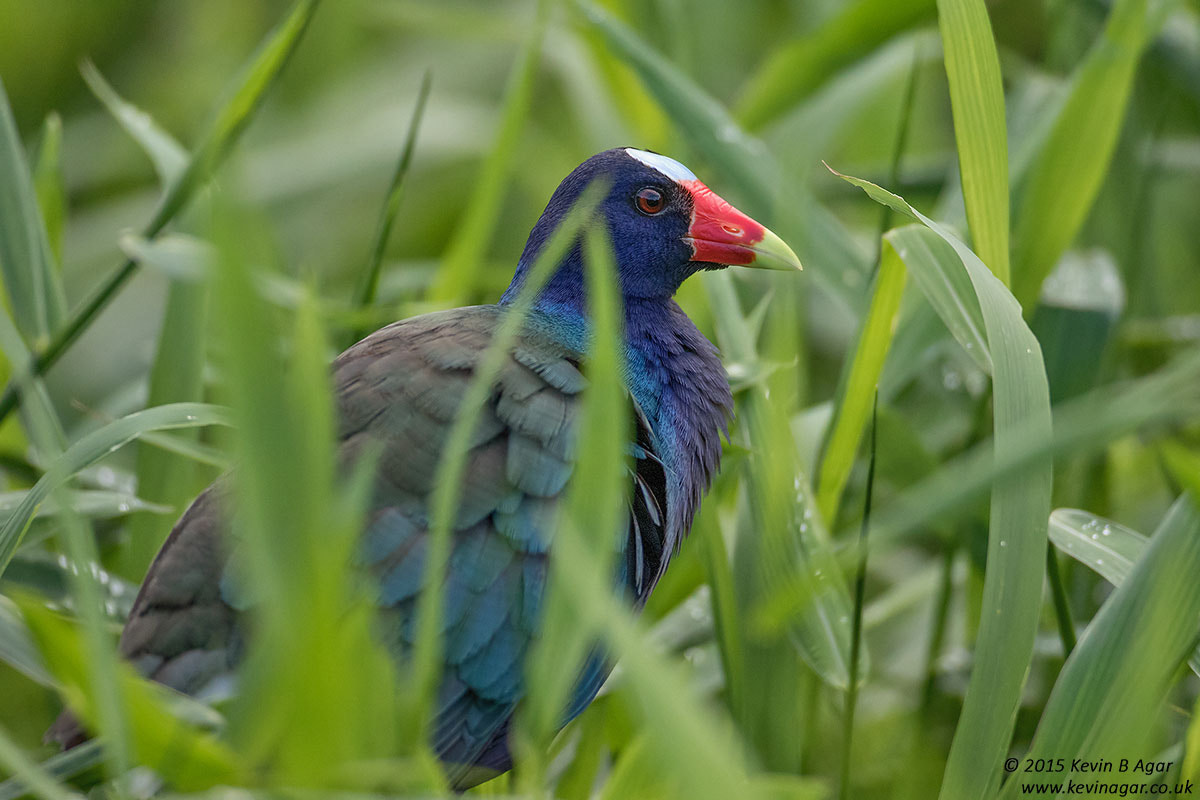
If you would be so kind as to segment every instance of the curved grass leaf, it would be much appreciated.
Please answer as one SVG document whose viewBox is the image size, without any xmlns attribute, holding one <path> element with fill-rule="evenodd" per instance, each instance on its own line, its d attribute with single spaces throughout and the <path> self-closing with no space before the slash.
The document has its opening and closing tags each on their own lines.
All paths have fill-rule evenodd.
<svg viewBox="0 0 1200 800">
<path fill-rule="evenodd" d="M 585 241 L 587 293 L 591 332 L 586 370 L 588 385 L 582 398 L 575 432 L 578 456 L 555 536 L 576 536 L 588 556 L 588 568 L 600 575 L 610 574 L 627 520 L 626 494 L 630 475 L 625 432 L 631 430 L 628 393 L 621 378 L 624 373 L 623 314 L 611 242 L 604 228 L 590 228 Z M 569 597 L 575 586 L 562 577 L 557 550 L 552 557 L 544 599 L 541 638 L 526 660 L 527 686 L 536 688 L 527 699 L 521 728 L 525 737 L 522 768 L 532 788 L 545 785 L 546 754 L 571 698 L 571 692 L 597 640 L 597 630 L 581 627 Z"/>
<path fill-rule="evenodd" d="M 1040 609 L 1052 478 L 1052 459 L 1041 456 L 1019 474 L 997 478 L 992 487 L 987 564 L 975 661 L 944 776 L 940 797 L 957 799 L 990 797 L 1000 783 L 1002 767 L 1031 658 Z M 893 230 L 886 237 L 913 272 L 931 269 L 926 253 L 951 248 L 970 279 L 983 319 L 993 366 L 994 458 L 999 461 L 1022 450 L 1022 436 L 1052 438 L 1048 384 L 1039 344 L 1023 320 L 1015 298 L 970 249 L 941 226 L 916 211 L 899 197 L 861 179 L 842 176 L 874 199 L 924 224 Z"/>
<path fill-rule="evenodd" d="M 155 358 L 150 373 L 147 407 L 157 407 L 172 403 L 202 401 L 204 392 L 205 336 L 209 289 L 207 285 L 173 280 L 168 288 Z M 138 494 L 147 500 L 183 509 L 196 491 L 196 471 L 194 461 L 171 453 L 144 440 L 138 445 L 137 466 Z M 130 520 L 128 544 L 120 554 L 120 573 L 132 580 L 140 580 L 169 532 L 173 520 L 158 515 L 139 513 Z M 198 430 L 183 430 L 176 434 L 175 439 L 196 442 Z"/>
<path fill-rule="evenodd" d="M 34 187 L 31 173 L 2 81 L 0 83 L 0 276 L 7 291 L 14 320 L 25 339 L 36 349 L 44 345 L 63 311 L 56 274 L 51 263 L 51 251 Z"/>
<path fill-rule="evenodd" d="M 1101 389 L 1056 406 L 1053 437 L 1037 434 L 1035 427 L 1023 426 L 1014 433 L 1016 448 L 993 452 L 993 441 L 987 439 L 950 461 L 873 514 L 873 550 L 896 545 L 901 537 L 984 496 L 996 479 L 1017 474 L 1049 456 L 1093 454 L 1123 436 L 1143 428 L 1194 419 L 1200 412 L 1200 357 L 1182 357 L 1159 372 L 1137 380 Z"/>
<path fill-rule="evenodd" d="M 355 299 L 358 306 L 367 306 L 374 303 L 378 287 L 383 256 L 399 209 L 405 178 L 408 172 L 431 86 L 431 73 L 427 71 L 423 77 L 407 131 L 377 227 L 372 250 Z M 370 331 L 360 331 L 359 339 Z"/>
<path fill-rule="evenodd" d="M 564 580 L 574 591 L 566 593 L 581 627 L 601 632 L 613 655 L 621 660 L 623 679 L 636 700 L 639 723 L 667 781 L 677 781 L 683 796 L 705 800 L 726 800 L 731 797 L 766 800 L 766 796 L 747 782 L 742 744 L 734 739 L 727 721 L 716 716 L 690 693 L 686 676 L 646 641 L 631 613 L 613 596 L 610 572 L 600 573 L 592 568 L 589 550 L 580 531 L 578 535 L 556 536 L 554 557 Z"/>
<path fill-rule="evenodd" d="M 0 726 L 0 764 L 15 777 L 0 786 L 0 791 L 10 784 L 15 784 L 21 793 L 29 792 L 41 800 L 79 800 L 82 796 L 65 788 L 60 784 L 39 765 L 30 760 L 16 743 L 12 740 L 4 729 Z"/>
<path fill-rule="evenodd" d="M 533 93 L 550 6 L 550 0 L 538 0 L 535 18 L 512 71 L 506 90 L 500 126 L 462 218 L 457 226 L 457 232 L 445 256 L 429 295 L 434 302 L 449 306 L 473 294 L 481 265 L 498 221 L 514 155 L 533 101 Z"/>
<path fill-rule="evenodd" d="M 763 395 L 762 385 L 752 387 L 738 414 L 749 446 L 756 455 L 754 467 L 747 466 L 754 530 L 758 532 L 738 553 L 738 560 L 748 559 L 754 563 L 738 572 L 748 577 L 739 592 L 752 607 L 742 612 L 751 614 L 752 628 L 761 638 L 786 629 L 802 657 L 825 682 L 840 689 L 849 685 L 850 625 L 851 599 L 846 579 L 833 553 L 806 476 L 798 463 L 798 452 L 791 429 L 778 406 Z M 753 332 L 742 312 L 730 275 L 717 272 L 706 275 L 705 285 L 709 292 L 722 353 L 737 362 L 754 363 L 758 360 Z M 864 653 L 862 673 L 869 668 Z"/>
<path fill-rule="evenodd" d="M 974 248 L 980 258 L 1005 285 L 1010 285 L 1008 166 L 1004 97 L 999 59 L 984 0 L 938 0 L 938 16 L 951 101 L 963 193 Z"/>
<path fill-rule="evenodd" d="M 1049 530 L 1051 541 L 1065 553 L 1099 574 L 1115 586 L 1121 586 L 1152 541 L 1132 529 L 1082 510 L 1072 509 L 1057 509 L 1051 514 Z M 1189 667 L 1200 676 L 1200 649 L 1189 658 Z"/>
<path fill-rule="evenodd" d="M 57 113 L 52 112 L 45 118 L 37 159 L 32 176 L 39 207 L 45 228 L 53 266 L 61 269 L 63 240 L 66 215 L 66 193 L 61 159 L 62 137 L 62 121 Z M 58 297 L 51 305 L 57 304 L 60 310 L 56 313 L 60 315 L 66 306 L 61 283 L 57 278 L 59 273 L 51 270 L 50 297 Z M 60 316 L 50 320 L 55 326 L 60 322 Z"/>
<path fill-rule="evenodd" d="M 71 512 L 86 518 L 99 519 L 113 518 L 139 512 L 164 515 L 172 510 L 171 506 L 152 503 L 141 498 L 124 492 L 105 490 L 85 490 L 69 491 L 65 490 L 57 496 L 47 499 L 38 511 L 38 517 L 47 517 L 62 513 L 63 509 L 59 504 L 65 502 Z M 17 510 L 27 500 L 30 490 L 0 492 L 0 519 Z"/>
<path fill-rule="evenodd" d="M 1149 757 L 1155 753 L 1144 752 L 1179 667 L 1193 651 L 1200 629 L 1200 583 L 1194 578 L 1200 570 L 1200 511 L 1187 493 L 1174 504 L 1127 577 L 1099 610 L 1063 667 L 1043 713 L 1031 747 L 1025 758 L 1063 757 L 1069 763 L 1074 759 Z M 1010 780 L 1000 797 L 1019 797 L 1020 780 Z"/>
<path fill-rule="evenodd" d="M 69 480 L 71 476 L 136 438 L 146 431 L 192 427 L 215 424 L 229 425 L 229 413 L 220 407 L 195 403 L 181 403 L 144 410 L 110 423 L 77 441 L 55 460 L 14 511 L 0 525 L 0 575 L 10 561 L 32 519 L 53 490 Z"/>
<path fill-rule="evenodd" d="M 92 769 L 103 761 L 103 749 L 98 741 L 92 740 L 70 750 L 54 755 L 39 765 L 42 770 L 54 779 L 65 781 Z M 14 777 L 0 784 L 0 800 L 18 800 L 26 795 L 28 790 L 19 778 Z"/>
<path fill-rule="evenodd" d="M 344 483 L 339 480 L 334 414 L 327 347 L 311 295 L 301 299 L 295 314 L 281 320 L 256 288 L 256 269 L 242 257 L 254 234 L 233 210 L 218 207 L 213 237 L 219 252 L 214 288 L 216 319 L 223 333 L 223 363 L 232 415 L 237 424 L 237 468 L 229 482 L 235 509 L 228 533 L 236 543 L 225 586 L 254 617 L 254 634 L 238 671 L 239 702 L 231 711 L 227 738 L 239 754 L 277 785 L 343 789 L 352 776 L 346 766 L 395 754 L 397 717 L 393 665 L 373 632 L 374 593 L 362 590 L 351 571 L 367 498 L 376 459 L 364 456 L 347 465 Z M 303 713 L 296 714 L 298 697 L 303 697 Z"/>
<path fill-rule="evenodd" d="M 737 108 L 737 116 L 748 129 L 757 130 L 792 109 L 831 75 L 867 54 L 900 32 L 934 15 L 934 0 L 895 2 L 891 0 L 858 0 L 842 6 L 839 12 L 812 32 L 783 45 L 769 55 L 760 69 L 748 82 Z"/>
<path fill-rule="evenodd" d="M 834 521 L 841 496 L 852 469 L 874 396 L 897 322 L 899 307 L 905 284 L 904 264 L 890 244 L 885 242 L 880 267 L 874 285 L 871 304 L 866 315 L 841 397 L 839 401 L 828 446 L 820 465 L 817 502 L 822 519 Z"/>
<path fill-rule="evenodd" d="M 0 660 L 12 667 L 33 681 L 43 686 L 53 686 L 53 680 L 34 644 L 24 623 L 13 604 L 4 596 L 0 594 Z"/>
<path fill-rule="evenodd" d="M 593 184 L 586 189 L 536 258 L 526 279 L 479 363 L 464 395 L 454 422 L 447 435 L 435 474 L 435 487 L 431 501 L 429 544 L 425 567 L 424 587 L 437 587 L 443 584 L 449 555 L 452 524 L 462 488 L 461 479 L 465 470 L 471 435 L 480 412 L 491 393 L 493 384 L 540 291 L 593 215 L 606 187 Z M 443 643 L 439 621 L 442 615 L 443 591 L 423 591 L 418 602 L 412 675 L 413 699 L 418 704 L 406 721 L 406 740 L 421 740 L 433 717 L 433 703 L 440 676 Z"/>
<path fill-rule="evenodd" d="M 104 78 L 91 60 L 84 60 L 80 66 L 81 74 L 90 89 L 131 138 L 139 145 L 150 159 L 163 187 L 168 187 L 175 183 L 187 167 L 188 153 L 172 136 L 161 128 L 150 115 L 122 98 Z"/>
<path fill-rule="evenodd" d="M 1052 129 L 1035 157 L 1020 193 L 1014 234 L 1013 291 L 1024 308 L 1032 312 L 1042 284 L 1063 253 L 1070 246 L 1085 221 L 1102 184 L 1117 143 L 1141 54 L 1162 19 L 1161 8 L 1153 8 L 1149 0 L 1117 0 L 1113 5 L 1107 25 L 1072 78 L 1070 90 L 1055 119 Z"/>
<path fill-rule="evenodd" d="M 182 791 L 244 781 L 244 771 L 237 755 L 211 733 L 199 730 L 190 723 L 172 713 L 172 691 L 136 675 L 131 665 L 117 664 L 117 688 L 121 707 L 129 718 L 132 750 L 136 763 L 150 767 Z M 32 634 L 74 712 L 94 727 L 101 700 L 96 695 L 98 688 L 92 675 L 84 633 L 38 603 L 24 602 L 21 607 Z"/>
</svg>

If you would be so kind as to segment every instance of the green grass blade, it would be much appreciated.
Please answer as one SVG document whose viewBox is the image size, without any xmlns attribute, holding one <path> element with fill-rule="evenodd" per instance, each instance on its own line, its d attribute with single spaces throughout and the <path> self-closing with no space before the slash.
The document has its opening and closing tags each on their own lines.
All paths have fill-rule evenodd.
<svg viewBox="0 0 1200 800">
<path fill-rule="evenodd" d="M 229 415 L 224 409 L 215 406 L 193 403 L 183 403 L 154 408 L 135 413 L 108 424 L 75 442 L 57 459 L 53 462 L 39 481 L 34 485 L 18 508 L 0 524 L 0 575 L 9 562 L 30 522 L 54 489 L 62 484 L 78 471 L 92 464 L 148 431 L 192 427 L 215 424 L 229 425 Z"/>
<path fill-rule="evenodd" d="M 627 439 L 630 427 L 630 402 L 624 383 L 623 315 L 611 243 L 604 228 L 591 228 L 585 240 L 587 295 L 591 332 L 586 372 L 589 384 L 583 395 L 575 432 L 578 456 L 556 534 L 556 542 L 564 535 L 578 537 L 588 557 L 588 568 L 600 575 L 611 574 L 618 545 L 628 525 L 627 499 L 629 478 Z M 570 693 L 597 638 L 595 630 L 581 627 L 569 598 L 575 587 L 561 575 L 558 552 L 554 550 L 543 605 L 541 640 L 527 657 L 527 686 L 535 687 L 528 699 L 522 729 L 524 737 L 522 771 L 532 792 L 546 783 L 547 753 L 570 699 Z"/>
<path fill-rule="evenodd" d="M 7 291 L 14 320 L 25 339 L 36 349 L 44 345 L 50 335 L 52 316 L 52 299 L 47 287 L 58 284 L 52 274 L 51 253 L 30 170 L 2 82 L 0 82 L 0 276 Z"/>
<path fill-rule="evenodd" d="M 1132 529 L 1082 510 L 1070 509 L 1056 509 L 1051 515 L 1049 532 L 1051 540 L 1061 550 L 1100 575 L 1115 586 L 1120 586 L 1127 578 L 1150 544 L 1150 539 Z M 1194 673 L 1200 676 L 1200 649 L 1190 656 L 1189 665 Z"/>
<path fill-rule="evenodd" d="M 439 621 L 442 615 L 443 592 L 428 587 L 442 587 L 449 554 L 452 525 L 460 495 L 471 435 L 480 411 L 491 394 L 493 384 L 522 328 L 536 297 L 593 215 L 606 187 L 593 184 L 587 188 L 537 257 L 515 300 L 510 305 L 498 330 L 481 358 L 462 400 L 438 462 L 430 512 L 430 543 L 428 547 L 424 583 L 417 609 L 415 646 L 411 672 L 412 701 L 417 705 L 405 716 L 402 742 L 422 741 L 433 719 L 433 703 L 441 673 L 443 643 Z"/>
<path fill-rule="evenodd" d="M 817 505 L 823 520 L 835 520 L 841 496 L 854 463 L 870 411 L 871 399 L 874 395 L 898 319 L 898 313 L 906 276 L 904 264 L 889 243 L 885 242 L 879 271 L 874 284 L 871 303 L 865 318 L 842 395 L 836 405 L 835 419 L 827 448 L 818 473 Z"/>
<path fill-rule="evenodd" d="M 950 93 L 962 187 L 974 248 L 980 258 L 1005 285 L 1010 285 L 1008 163 L 1004 97 L 999 59 L 984 0 L 938 0 L 938 16 Z"/>
<path fill-rule="evenodd" d="M 376 230 L 372 250 L 355 299 L 356 304 L 361 307 L 368 306 L 375 302 L 383 257 L 393 226 L 399 211 L 404 182 L 408 172 L 431 86 L 432 74 L 427 71 L 423 77 L 407 131 Z M 360 331 L 358 339 L 370 332 Z"/>
<path fill-rule="evenodd" d="M 26 626 L 15 607 L 7 597 L 0 595 L 0 660 L 7 664 L 33 681 L 43 686 L 53 686 L 53 680 L 33 642 Z"/>
<path fill-rule="evenodd" d="M 779 47 L 765 59 L 762 67 L 749 79 L 737 108 L 737 117 L 749 129 L 756 130 L 779 118 L 797 105 L 835 73 L 868 54 L 902 31 L 933 17 L 934 0 L 915 0 L 911 2 L 890 2 L 886 0 L 858 0 L 841 6 L 841 10 L 815 30 Z"/>
<path fill-rule="evenodd" d="M 854 314 L 861 312 L 869 266 L 840 223 L 806 188 L 785 182 L 786 173 L 761 142 L 742 130 L 727 110 L 665 57 L 606 12 L 585 0 L 575 0 L 589 29 L 597 31 L 614 54 L 631 67 L 674 122 L 677 130 L 709 163 L 737 185 L 745 201 L 743 209 L 769 225 L 794 247 L 803 263 L 826 290 Z"/>
<path fill-rule="evenodd" d="M 834 556 L 806 476 L 799 465 L 794 437 L 782 410 L 764 395 L 761 385 L 752 387 L 738 414 L 746 443 L 756 457 L 746 470 L 755 535 L 741 539 L 737 555 L 744 614 L 750 614 L 751 632 L 766 639 L 786 630 L 806 663 L 829 685 L 843 689 L 849 684 L 850 622 L 851 602 L 848 584 Z M 706 279 L 722 352 L 732 361 L 754 365 L 758 360 L 754 333 L 740 307 L 729 273 L 710 273 Z M 863 669 L 868 668 L 864 652 Z"/>
<path fill-rule="evenodd" d="M 208 303 L 208 285 L 172 280 L 168 290 L 155 360 L 151 368 L 147 406 L 156 407 L 173 403 L 202 401 L 204 392 L 203 369 L 205 361 L 205 327 Z M 144 440 L 138 447 L 137 478 L 139 495 L 147 500 L 183 509 L 196 491 L 196 471 L 194 462 L 168 452 Z M 120 573 L 128 578 L 138 580 L 143 576 L 174 522 L 157 515 L 141 513 L 134 516 L 129 525 L 129 540 L 120 555 Z M 177 438 L 194 441 L 199 431 L 185 430 L 176 434 Z"/>
<path fill-rule="evenodd" d="M 687 689 L 688 679 L 654 647 L 647 644 L 627 609 L 613 596 L 610 573 L 593 570 L 583 532 L 564 536 L 560 530 L 555 542 L 555 558 L 564 580 L 575 590 L 567 594 L 581 627 L 601 632 L 615 657 L 619 657 L 625 681 L 636 702 L 639 729 L 644 731 L 665 780 L 681 786 L 680 796 L 702 800 L 721 800 L 762 797 L 747 784 L 741 744 L 732 737 L 728 721 L 716 716 Z"/>
<path fill-rule="evenodd" d="M 44 223 L 53 264 L 61 269 L 62 259 L 63 236 L 67 211 L 63 170 L 61 160 L 62 138 L 62 121 L 57 113 L 50 113 L 44 122 L 37 160 L 33 172 L 33 181 L 40 211 Z M 48 290 L 52 325 L 57 326 L 66 310 L 61 282 L 57 280 L 58 272 L 51 270 L 52 283 Z"/>
<path fill-rule="evenodd" d="M 103 76 L 91 60 L 84 60 L 80 65 L 80 72 L 89 88 L 126 132 L 143 150 L 150 159 L 162 185 L 168 187 L 175 183 L 188 165 L 188 153 L 172 136 L 161 128 L 150 115 L 122 98 Z"/>
<path fill-rule="evenodd" d="M 1187 493 L 1174 504 L 1123 583 L 1103 605 L 1062 670 L 1044 710 L 1027 758 L 1062 757 L 1069 763 L 1075 758 L 1132 758 L 1153 756 L 1142 749 L 1150 739 L 1160 710 L 1175 679 L 1177 670 L 1193 651 L 1197 637 L 1197 620 L 1200 616 L 1200 583 L 1194 578 L 1200 569 L 1200 511 Z M 1020 781 L 1010 781 L 1001 797 L 1018 797 Z"/>
<path fill-rule="evenodd" d="M 975 663 L 945 772 L 940 797 L 957 799 L 990 797 L 1000 783 L 1002 766 L 1032 655 L 1040 608 L 1052 477 L 1052 460 L 1042 456 L 1019 474 L 995 480 L 992 489 L 987 562 Z M 952 248 L 970 279 L 982 314 L 993 364 L 994 458 L 999 461 L 1021 450 L 1025 435 L 1051 439 L 1051 421 L 1048 384 L 1039 344 L 1023 320 L 1017 300 L 972 251 L 941 226 L 916 211 L 899 197 L 861 179 L 845 178 L 878 201 L 922 223 L 926 227 L 910 226 L 890 232 L 887 238 L 907 265 L 919 261 L 932 245 Z"/>
<path fill-rule="evenodd" d="M 151 767 L 178 788 L 185 790 L 245 781 L 243 770 L 236 755 L 211 732 L 202 731 L 171 712 L 171 692 L 136 675 L 128 664 L 116 664 L 115 695 L 108 699 L 98 693 L 102 690 L 95 680 L 95 665 L 90 656 L 86 633 L 37 603 L 22 603 L 22 609 L 31 631 L 74 711 L 94 727 L 104 701 L 117 702 L 128 717 L 132 748 L 136 763 Z M 105 742 L 111 748 L 111 739 Z"/>
<path fill-rule="evenodd" d="M 448 306 L 457 304 L 474 293 L 481 265 L 498 221 L 515 153 L 533 101 L 533 92 L 552 0 L 538 0 L 535 17 L 514 66 L 506 89 L 499 129 L 494 138 L 492 148 L 485 160 L 464 214 L 457 225 L 457 232 L 444 258 L 428 298 L 436 303 Z"/>
<path fill-rule="evenodd" d="M 1140 58 L 1153 31 L 1155 14 L 1148 0 L 1116 0 L 1106 26 L 1073 76 L 1069 91 L 1050 132 L 1033 161 L 1026 181 L 1019 193 L 1014 233 L 1013 290 L 1023 307 L 1032 312 L 1042 284 L 1066 249 L 1071 245 L 1087 217 L 1108 170 L 1124 118 Z"/>
<path fill-rule="evenodd" d="M 178 180 L 170 185 L 153 217 L 143 230 L 143 238 L 153 239 L 195 195 L 235 144 L 298 45 L 318 5 L 320 0 L 296 0 L 291 10 L 278 27 L 269 34 L 247 67 L 232 86 L 227 99 L 218 109 L 211 124 Z M 40 375 L 53 365 L 85 330 L 137 271 L 137 263 L 132 259 L 125 262 L 97 288 L 53 335 L 31 366 L 34 375 Z M 0 399 L 0 423 L 20 403 L 20 396 L 11 382 Z M 8 215 L 0 208 L 0 218 L 8 219 Z"/>
<path fill-rule="evenodd" d="M 172 507 L 148 502 L 136 496 L 124 492 L 107 490 L 65 490 L 59 493 L 62 500 L 66 500 L 66 508 L 82 517 L 96 519 L 107 519 L 143 511 L 159 514 L 169 513 Z M 0 492 L 0 518 L 18 509 L 28 496 L 29 490 Z M 39 508 L 39 517 L 49 517 L 63 512 L 52 497 Z"/>
<path fill-rule="evenodd" d="M 328 366 L 328 351 L 311 296 L 301 301 L 294 316 L 276 313 L 258 291 L 258 270 L 242 258 L 253 235 L 233 210 L 218 209 L 215 237 L 220 255 L 213 289 L 223 341 L 226 386 L 237 425 L 237 468 L 231 479 L 237 512 L 232 519 L 233 552 L 227 587 L 254 618 L 254 637 L 239 671 L 239 690 L 244 701 L 230 711 L 229 740 L 240 755 L 281 785 L 331 789 L 353 780 L 350 764 L 392 756 L 396 747 L 395 675 L 382 643 L 372 635 L 374 594 L 361 589 L 351 572 L 376 459 L 365 454 L 344 466 L 350 477 L 340 480 L 335 439 L 335 413 Z M 303 714 L 296 714 L 298 697 L 304 697 Z"/>
<path fill-rule="evenodd" d="M 42 447 L 49 448 L 42 456 L 48 458 L 57 455 L 65 443 L 65 438 L 44 381 L 32 374 L 35 359 L 6 309 L 0 307 L 0 352 L 8 359 L 10 376 L 9 390 L 16 396 L 31 398 L 24 421 L 27 433 L 32 434 L 34 425 L 40 421 L 54 429 L 39 442 Z M 3 571 L 3 561 L 0 559 L 0 575 Z"/>
<path fill-rule="evenodd" d="M 92 740 L 68 751 L 56 755 L 37 765 L 52 778 L 64 781 L 94 767 L 102 762 L 103 752 L 99 742 Z M 0 800 L 19 800 L 27 795 L 28 791 L 24 783 L 15 777 L 0 783 Z M 77 796 L 71 795 L 72 800 Z"/>
<path fill-rule="evenodd" d="M 0 762 L 8 772 L 14 775 L 14 779 L 32 794 L 41 800 L 78 800 L 81 796 L 60 784 L 37 764 L 30 760 L 2 727 L 0 727 Z"/>
<path fill-rule="evenodd" d="M 1114 522 L 1096 516 L 1088 512 L 1074 509 L 1056 509 L 1050 517 L 1049 534 L 1052 542 L 1064 552 L 1097 572 L 1114 585 L 1119 585 L 1128 575 L 1149 544 L 1149 540 L 1138 532 Z"/>
<path fill-rule="evenodd" d="M 1055 413 L 1053 438 L 1038 434 L 1035 427 L 1019 430 L 1014 437 L 1018 447 L 995 452 L 990 438 L 976 445 L 962 455 L 946 461 L 939 470 L 902 493 L 875 517 L 873 535 L 874 549 L 895 544 L 903 535 L 912 533 L 930 520 L 960 509 L 984 496 L 997 478 L 1016 475 L 1045 458 L 1096 453 L 1121 437 L 1141 429 L 1194 419 L 1200 412 L 1200 358 L 1186 356 L 1153 375 L 1113 387 L 1107 387 L 1058 406 Z"/>
</svg>

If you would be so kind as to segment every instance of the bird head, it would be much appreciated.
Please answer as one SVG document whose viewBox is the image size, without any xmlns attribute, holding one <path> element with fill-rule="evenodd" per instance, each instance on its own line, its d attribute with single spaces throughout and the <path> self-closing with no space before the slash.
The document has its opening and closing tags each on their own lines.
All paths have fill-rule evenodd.
<svg viewBox="0 0 1200 800">
<path fill-rule="evenodd" d="M 734 266 L 790 270 L 801 269 L 798 257 L 778 236 L 731 205 L 701 182 L 686 166 L 666 156 L 633 148 L 618 148 L 601 152 L 582 163 L 558 186 L 530 236 L 506 299 L 512 298 L 537 254 L 586 189 L 593 181 L 607 187 L 607 193 L 597 209 L 607 226 L 623 294 L 627 298 L 671 297 L 685 279 L 697 271 Z M 582 296 L 583 278 L 578 247 L 570 252 L 542 294 L 559 304 Z"/>
</svg>

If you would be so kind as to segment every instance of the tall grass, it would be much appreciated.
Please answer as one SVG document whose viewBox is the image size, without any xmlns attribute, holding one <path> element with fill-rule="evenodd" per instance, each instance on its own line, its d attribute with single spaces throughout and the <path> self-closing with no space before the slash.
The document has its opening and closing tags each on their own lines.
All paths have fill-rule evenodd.
<svg viewBox="0 0 1200 800">
<path fill-rule="evenodd" d="M 543 636 L 525 667 L 531 689 L 513 730 L 517 770 L 471 793 L 570 798 L 713 797 L 995 798 L 1021 795 L 1024 773 L 1007 774 L 1007 758 L 1155 759 L 1173 766 L 1137 780 L 1168 785 L 1199 776 L 1200 511 L 1200 255 L 1191 236 L 1200 196 L 1200 58 L 1183 44 L 1200 31 L 1194 6 L 1138 0 L 1057 4 L 933 0 L 710 4 L 524 0 L 488 5 L 414 2 L 271 6 L 171 5 L 145 18 L 111 0 L 80 71 L 12 60 L 24 34 L 0 25 L 0 379 L 0 777 L 0 798 L 103 796 L 277 795 L 442 796 L 448 782 L 425 745 L 440 659 L 440 593 L 423 597 L 415 662 L 397 670 L 373 636 L 369 589 L 350 566 L 373 461 L 338 469 L 326 367 L 336 346 L 394 318 L 499 296 L 536 214 L 562 176 L 597 149 L 647 143 L 683 159 L 713 188 L 781 234 L 805 260 L 803 276 L 707 273 L 683 287 L 680 303 L 722 350 L 737 409 L 720 473 L 683 548 L 640 618 L 611 593 L 608 534 L 622 524 L 621 316 L 607 241 L 586 238 L 594 329 L 576 475 L 556 536 Z M 235 556 L 238 600 L 255 609 L 256 634 L 235 695 L 201 707 L 140 679 L 114 655 L 115 633 L 150 559 L 188 499 L 230 463 L 237 513 Z M 439 467 L 429 581 L 444 571 L 464 446 L 488 384 L 486 358 Z M 579 666 L 599 642 L 619 667 L 585 714 L 557 734 L 559 711 Z M 62 756 L 38 742 L 64 700 L 100 737 Z M 30 6 L 23 19 L 42 41 L 78 42 L 84 27 Z M 198 33 L 238 43 L 247 65 L 239 71 Z M 172 59 L 152 31 L 175 30 Z"/>
</svg>

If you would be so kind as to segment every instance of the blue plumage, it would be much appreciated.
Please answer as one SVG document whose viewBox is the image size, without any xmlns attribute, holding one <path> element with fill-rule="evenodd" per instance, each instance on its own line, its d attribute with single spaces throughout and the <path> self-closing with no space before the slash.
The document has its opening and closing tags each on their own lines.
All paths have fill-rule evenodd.
<svg viewBox="0 0 1200 800">
<path fill-rule="evenodd" d="M 598 212 L 611 233 L 625 313 L 626 382 L 637 426 L 627 434 L 631 458 L 628 531 L 614 546 L 620 553 L 615 579 L 636 607 L 643 605 L 690 526 L 695 510 L 719 463 L 721 437 L 733 405 L 718 354 L 671 298 L 682 281 L 696 271 L 730 263 L 753 265 L 760 254 L 795 260 L 781 241 L 718 198 L 677 162 L 641 150 L 609 150 L 586 161 L 561 183 L 532 232 L 510 287 L 498 304 L 429 314 L 389 325 L 345 351 L 334 364 L 341 460 L 350 464 L 367 444 L 379 452 L 379 469 L 357 564 L 376 578 L 382 638 L 399 660 L 409 657 L 428 544 L 428 509 L 438 460 L 467 384 L 539 252 L 589 182 L 602 178 L 610 189 Z M 456 515 L 444 594 L 444 670 L 432 743 L 455 783 L 465 786 L 510 767 L 507 726 L 523 693 L 523 661 L 539 631 L 555 512 L 574 470 L 574 425 L 585 380 L 579 367 L 587 352 L 588 317 L 580 248 L 576 245 L 558 266 L 500 371 L 489 400 L 473 429 Z M 150 677 L 194 694 L 230 679 L 242 654 L 241 613 L 255 598 L 239 584 L 228 558 L 226 493 L 221 482 L 200 496 L 179 521 L 151 569 L 121 639 L 122 652 Z M 588 657 L 563 718 L 579 714 L 595 696 L 611 667 L 599 650 Z M 66 744 L 80 739 L 78 729 L 66 718 L 51 732 Z"/>
</svg>

